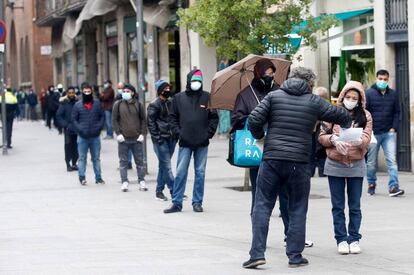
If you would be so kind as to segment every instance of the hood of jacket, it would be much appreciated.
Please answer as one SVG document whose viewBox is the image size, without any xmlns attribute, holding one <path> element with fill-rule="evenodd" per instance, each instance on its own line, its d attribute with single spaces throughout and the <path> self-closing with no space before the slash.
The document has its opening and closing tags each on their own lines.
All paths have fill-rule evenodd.
<svg viewBox="0 0 414 275">
<path fill-rule="evenodd" d="M 349 81 L 343 88 L 341 92 L 338 97 L 338 101 L 337 105 L 343 107 L 343 100 L 346 94 L 349 90 L 355 90 L 359 92 L 361 98 L 361 102 L 363 106 L 364 110 L 366 106 L 366 101 L 365 90 L 363 86 L 360 82 L 354 81 Z"/>
<path fill-rule="evenodd" d="M 193 75 L 196 71 L 201 71 L 198 69 L 194 69 L 187 74 L 187 78 L 186 89 L 187 92 L 195 92 L 191 90 L 191 79 Z M 203 89 L 203 84 L 200 89 L 201 92 Z M 198 90 L 197 92 L 199 92 Z"/>
<path fill-rule="evenodd" d="M 298 96 L 300 96 L 306 94 L 310 94 L 311 92 L 308 84 L 305 80 L 297 78 L 291 78 L 285 81 L 284 81 L 280 89 L 291 95 Z"/>
</svg>

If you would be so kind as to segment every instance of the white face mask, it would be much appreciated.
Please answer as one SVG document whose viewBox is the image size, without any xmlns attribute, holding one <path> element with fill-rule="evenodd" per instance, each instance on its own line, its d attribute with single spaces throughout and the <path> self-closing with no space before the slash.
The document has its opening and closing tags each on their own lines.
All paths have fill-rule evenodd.
<svg viewBox="0 0 414 275">
<path fill-rule="evenodd" d="M 358 102 L 356 101 L 351 101 L 347 99 L 345 99 L 344 98 L 343 103 L 346 109 L 351 110 L 352 110 L 357 106 Z"/>
<path fill-rule="evenodd" d="M 200 90 L 200 89 L 202 85 L 202 83 L 198 81 L 194 81 L 192 82 L 191 83 L 191 90 L 196 91 Z"/>
</svg>

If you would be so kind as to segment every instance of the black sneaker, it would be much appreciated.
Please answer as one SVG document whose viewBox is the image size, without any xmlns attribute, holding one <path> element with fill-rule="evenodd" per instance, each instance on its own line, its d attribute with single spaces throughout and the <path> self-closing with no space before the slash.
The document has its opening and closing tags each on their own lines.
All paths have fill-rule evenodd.
<svg viewBox="0 0 414 275">
<path fill-rule="evenodd" d="M 375 194 L 376 184 L 374 183 L 369 183 L 368 186 L 368 193 L 369 195 L 373 195 Z"/>
<path fill-rule="evenodd" d="M 81 185 L 86 185 L 87 183 L 86 179 L 81 179 L 79 180 Z"/>
<path fill-rule="evenodd" d="M 295 268 L 308 265 L 309 263 L 309 261 L 305 258 L 302 257 L 300 261 L 298 262 L 293 262 L 289 261 L 289 267 L 291 268 Z"/>
<path fill-rule="evenodd" d="M 193 211 L 196 212 L 200 213 L 203 212 L 203 208 L 201 204 L 197 204 L 193 205 Z"/>
<path fill-rule="evenodd" d="M 67 172 L 71 172 L 74 171 L 72 167 L 71 166 L 67 166 Z"/>
<path fill-rule="evenodd" d="M 173 213 L 180 212 L 182 211 L 181 207 L 175 206 L 177 205 L 172 204 L 171 207 L 164 210 L 164 213 L 168 214 L 169 213 Z"/>
<path fill-rule="evenodd" d="M 103 179 L 99 179 L 98 181 L 97 179 L 95 183 L 98 184 L 105 184 L 105 181 Z"/>
<path fill-rule="evenodd" d="M 184 202 L 185 201 L 188 200 L 188 196 L 184 194 L 183 197 Z"/>
<path fill-rule="evenodd" d="M 77 165 L 74 165 L 71 167 L 73 171 L 78 171 L 79 169 Z"/>
<path fill-rule="evenodd" d="M 132 169 L 132 163 L 128 163 L 127 169 L 129 170 Z"/>
<path fill-rule="evenodd" d="M 389 192 L 389 196 L 392 197 L 394 197 L 402 195 L 405 193 L 404 190 L 400 189 L 397 187 L 392 187 L 392 188 Z"/>
<path fill-rule="evenodd" d="M 264 258 L 260 258 L 262 259 L 258 259 L 252 260 L 254 259 L 249 259 L 248 261 L 244 262 L 242 266 L 244 267 L 242 268 L 252 269 L 258 267 L 258 266 L 266 264 L 266 262 Z"/>
<path fill-rule="evenodd" d="M 156 192 L 156 199 L 162 201 L 166 201 L 169 199 L 162 193 L 164 192 Z"/>
</svg>

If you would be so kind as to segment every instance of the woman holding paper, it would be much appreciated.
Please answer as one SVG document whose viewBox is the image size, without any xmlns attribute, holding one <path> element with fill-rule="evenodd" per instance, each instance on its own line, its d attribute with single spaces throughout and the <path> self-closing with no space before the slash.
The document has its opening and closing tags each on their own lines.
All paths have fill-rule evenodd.
<svg viewBox="0 0 414 275">
<path fill-rule="evenodd" d="M 349 111 L 353 119 L 352 129 L 342 131 L 339 125 L 335 125 L 324 123 L 322 124 L 319 138 L 319 142 L 326 148 L 327 154 L 327 158 L 324 172 L 328 177 L 331 196 L 333 221 L 335 237 L 338 247 L 338 253 L 343 254 L 357 254 L 361 252 L 359 242 L 361 235 L 359 232 L 362 216 L 360 206 L 360 201 L 363 183 L 363 179 L 366 174 L 366 169 L 365 156 L 371 138 L 372 128 L 372 121 L 370 113 L 365 110 L 365 94 L 364 89 L 361 83 L 354 81 L 349 81 L 345 86 L 339 96 L 338 100 L 338 104 Z M 346 195 L 347 197 L 349 212 L 349 224 L 347 229 L 344 211 L 345 207 Z"/>
</svg>

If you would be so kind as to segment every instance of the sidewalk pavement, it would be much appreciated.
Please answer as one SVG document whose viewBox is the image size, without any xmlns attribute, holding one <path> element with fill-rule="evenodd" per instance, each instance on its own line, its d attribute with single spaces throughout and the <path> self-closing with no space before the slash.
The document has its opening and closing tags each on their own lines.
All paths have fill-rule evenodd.
<svg viewBox="0 0 414 275">
<path fill-rule="evenodd" d="M 63 136 L 58 136 L 57 131 L 50 131 L 38 122 L 16 122 L 13 136 L 13 147 L 8 156 L 0 156 L 0 274 L 257 274 L 414 274 L 414 214 L 414 180 L 411 174 L 400 174 L 401 185 L 406 191 L 406 197 L 390 198 L 387 194 L 387 179 L 385 175 L 380 176 L 377 195 L 370 197 L 364 191 L 362 199 L 362 255 L 337 255 L 333 230 L 327 178 L 313 178 L 307 225 L 307 237 L 315 242 L 315 247 L 305 249 L 304 254 L 310 261 L 310 265 L 299 269 L 288 269 L 283 243 L 283 225 L 276 209 L 271 219 L 266 264 L 261 271 L 246 270 L 241 267 L 242 262 L 248 259 L 251 238 L 250 209 L 251 193 L 231 190 L 226 187 L 242 186 L 244 171 L 226 164 L 227 144 L 225 139 L 214 138 L 210 147 L 206 176 L 204 213 L 194 213 L 191 208 L 192 172 L 190 173 L 186 193 L 190 199 L 184 203 L 184 212 L 166 215 L 162 212 L 171 202 L 155 201 L 156 159 L 151 146 L 148 147 L 149 173 L 147 177 L 149 192 L 139 192 L 137 184 L 131 184 L 129 193 L 121 193 L 118 167 L 117 146 L 115 140 L 103 140 L 101 158 L 105 185 L 95 185 L 89 156 L 87 171 L 88 186 L 79 185 L 76 172 L 67 173 L 64 162 L 63 145 Z M 129 170 L 130 179 L 136 179 L 136 174 Z"/>
</svg>

